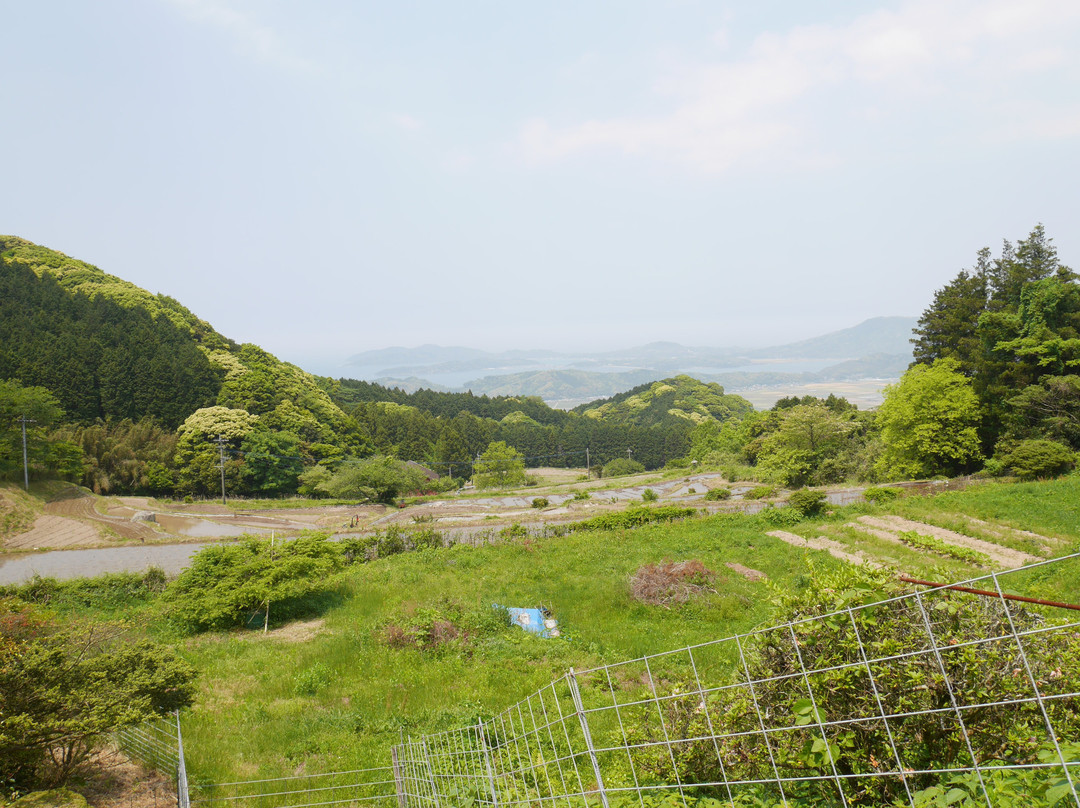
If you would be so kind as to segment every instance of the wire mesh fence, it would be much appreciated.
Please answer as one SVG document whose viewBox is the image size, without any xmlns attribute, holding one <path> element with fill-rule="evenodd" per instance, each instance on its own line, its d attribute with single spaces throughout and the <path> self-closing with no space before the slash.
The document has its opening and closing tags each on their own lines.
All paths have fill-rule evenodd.
<svg viewBox="0 0 1080 808">
<path fill-rule="evenodd" d="M 659 654 L 568 673 L 494 717 L 473 725 L 410 739 L 393 748 L 389 767 L 190 786 L 190 805 L 206 808 L 307 808 L 338 805 L 396 808 L 507 808 L 526 804 L 540 808 L 700 808 L 801 806 L 1023 806 L 1029 808 L 1080 808 L 1080 612 L 1019 602 L 1017 592 L 1055 565 L 1074 565 L 1072 575 L 1080 581 L 1080 554 L 882 600 L 867 587 L 838 593 L 843 607 L 827 612 L 823 607 L 799 620 Z M 182 737 L 175 717 L 124 729 L 117 738 L 122 749 L 146 765 L 177 776 L 179 807 L 189 808 Z"/>
<path fill-rule="evenodd" d="M 395 750 L 403 808 L 441 808 L 472 803 L 495 806 L 744 805 L 911 806 L 959 804 L 1080 807 L 1080 620 L 1009 600 L 1009 587 L 1044 564 L 962 582 L 988 592 L 989 597 L 939 587 L 881 601 L 855 590 L 844 608 L 721 640 L 587 670 L 573 671 L 489 720 L 459 729 L 410 739 Z M 1045 564 L 1077 564 L 1078 555 Z"/>
<path fill-rule="evenodd" d="M 179 724 L 174 716 L 156 718 L 137 725 L 125 727 L 116 732 L 117 745 L 130 758 L 136 760 L 148 768 L 175 776 L 180 764 L 180 747 Z"/>
<path fill-rule="evenodd" d="M 352 806 L 376 806 L 380 808 L 399 808 L 392 766 L 328 773 L 212 784 L 192 785 L 191 804 L 200 808 L 215 806 L 222 808 L 313 808 L 317 806 L 345 805 Z"/>
</svg>

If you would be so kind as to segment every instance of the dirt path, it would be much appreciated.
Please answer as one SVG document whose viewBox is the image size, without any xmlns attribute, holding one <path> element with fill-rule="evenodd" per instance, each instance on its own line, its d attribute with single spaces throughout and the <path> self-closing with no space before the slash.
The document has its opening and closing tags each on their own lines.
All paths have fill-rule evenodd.
<svg viewBox="0 0 1080 808">
<path fill-rule="evenodd" d="M 996 564 L 1007 569 L 1017 568 L 1027 563 L 1043 560 L 1035 556 L 931 525 L 906 519 L 896 516 L 886 516 L 880 517 L 860 516 L 856 523 L 849 523 L 851 527 L 861 530 L 884 540 L 903 543 L 897 534 L 902 531 L 914 531 L 921 535 L 934 537 L 949 544 L 974 550 L 987 556 Z"/>
<path fill-rule="evenodd" d="M 800 536 L 784 531 L 777 530 L 768 532 L 766 535 L 779 539 L 790 545 L 805 549 L 824 550 L 835 558 L 857 565 L 865 565 L 875 569 L 882 568 L 882 564 L 872 560 L 859 550 L 849 551 L 847 547 L 841 543 L 822 536 L 812 539 L 806 539 Z"/>
</svg>

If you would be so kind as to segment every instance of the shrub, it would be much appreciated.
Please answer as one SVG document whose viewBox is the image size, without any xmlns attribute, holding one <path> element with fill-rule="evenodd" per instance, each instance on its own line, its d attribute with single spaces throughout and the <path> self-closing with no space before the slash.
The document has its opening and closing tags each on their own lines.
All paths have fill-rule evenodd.
<svg viewBox="0 0 1080 808">
<path fill-rule="evenodd" d="M 423 651 L 439 651 L 451 645 L 468 646 L 473 639 L 494 636 L 510 627 L 510 620 L 505 607 L 479 607 L 467 608 L 455 601 L 444 600 L 429 606 L 406 606 L 402 613 L 382 626 L 377 632 L 386 645 L 397 649 L 413 648 Z"/>
<path fill-rule="evenodd" d="M 648 524 L 674 521 L 689 518 L 698 514 L 695 508 L 667 505 L 653 508 L 640 507 L 630 510 L 603 514 L 589 519 L 567 525 L 563 529 L 568 533 L 595 530 L 611 530 L 633 528 Z"/>
<path fill-rule="evenodd" d="M 704 497 L 705 501 L 721 501 L 729 499 L 731 496 L 731 490 L 725 487 L 717 487 L 707 491 Z"/>
<path fill-rule="evenodd" d="M 805 518 L 803 514 L 794 508 L 788 507 L 779 508 L 774 506 L 770 506 L 758 514 L 759 518 L 771 527 L 790 527 L 796 525 Z"/>
<path fill-rule="evenodd" d="M 640 462 L 625 458 L 616 458 L 603 466 L 601 476 L 604 478 L 624 476 L 640 473 L 645 471 L 645 467 Z"/>
<path fill-rule="evenodd" d="M 1069 793 L 1061 773 L 1012 771 L 988 761 L 1028 764 L 1057 761 L 1057 752 L 1045 739 L 1048 720 L 1062 738 L 1080 738 L 1080 717 L 1074 698 L 1049 699 L 1045 706 L 1032 701 L 1027 676 L 1018 670 L 1015 644 L 984 641 L 1000 634 L 1001 611 L 972 596 L 958 593 L 926 603 L 913 599 L 889 600 L 904 591 L 883 572 L 870 572 L 846 565 L 825 574 L 811 566 L 808 588 L 776 591 L 776 622 L 792 628 L 751 635 L 744 644 L 746 670 L 731 673 L 732 688 L 719 687 L 703 695 L 693 674 L 665 683 L 638 707 L 628 707 L 623 715 L 629 742 L 646 751 L 635 759 L 638 777 L 663 778 L 675 767 L 685 783 L 772 779 L 778 759 L 807 778 L 785 789 L 789 805 L 838 805 L 831 775 L 837 770 L 859 776 L 860 805 L 1020 805 L 1049 808 Z M 1080 637 L 1073 632 L 1031 633 L 1028 657 L 1038 682 L 1073 682 L 1080 674 Z M 861 672 L 867 647 L 882 655 L 926 646 L 926 609 L 949 668 L 950 685 L 940 673 L 940 659 L 923 652 L 874 667 L 874 684 Z M 943 719 L 955 691 L 983 699 L 988 687 L 999 700 L 968 721 L 965 734 Z M 984 798 L 975 771 L 945 778 L 934 770 L 970 766 L 969 745 L 976 759 L 989 762 L 982 772 L 989 788 Z M 1010 606 L 1017 630 L 1024 632 L 1045 624 L 1046 617 Z M 875 776 L 893 756 L 893 748 L 901 749 L 908 779 Z M 771 747 L 764 746 L 757 728 L 762 715 L 775 726 L 794 725 L 798 730 L 773 733 Z M 812 726 L 819 720 L 837 721 L 827 742 L 819 743 Z M 810 620 L 849 606 L 868 606 L 845 619 Z M 800 686 L 806 670 L 815 670 L 816 704 Z M 675 748 L 664 743 L 667 729 L 675 726 L 686 741 Z M 888 727 L 872 717 L 883 713 L 909 715 Z M 1080 746 L 1072 741 L 1060 749 L 1068 761 L 1080 752 Z M 739 804 L 780 805 L 776 799 Z M 746 679 L 759 683 L 752 692 L 745 688 Z M 921 795 L 912 802 L 907 790 Z"/>
<path fill-rule="evenodd" d="M 713 591 L 711 585 L 717 575 L 698 560 L 685 561 L 664 561 L 658 564 L 645 565 L 637 570 L 630 580 L 631 594 L 634 599 L 649 604 L 669 607 L 673 603 L 685 603 L 692 597 L 707 591 Z"/>
<path fill-rule="evenodd" d="M 744 499 L 753 500 L 768 498 L 774 496 L 777 492 L 777 487 L 772 485 L 758 485 L 743 495 Z"/>
<path fill-rule="evenodd" d="M 589 491 L 579 490 L 574 492 L 573 499 L 576 501 L 581 501 L 588 500 L 592 497 Z"/>
<path fill-rule="evenodd" d="M 316 694 L 330 683 L 331 677 L 329 669 L 322 662 L 316 662 L 313 666 L 297 674 L 294 681 L 294 691 L 297 695 L 306 696 L 312 696 Z"/>
<path fill-rule="evenodd" d="M 899 498 L 901 494 L 899 490 L 895 488 L 885 487 L 869 487 L 863 493 L 864 498 L 869 502 L 877 504 L 881 504 L 893 501 Z"/>
<path fill-rule="evenodd" d="M 531 503 L 531 507 L 538 509 L 543 509 L 548 507 L 550 503 L 546 497 L 535 497 Z"/>
<path fill-rule="evenodd" d="M 646 488 L 642 494 L 642 502 L 654 502 L 658 500 L 659 496 L 656 491 L 650 488 Z"/>
<path fill-rule="evenodd" d="M 165 590 L 163 597 L 167 617 L 177 625 L 192 632 L 242 625 L 256 613 L 264 613 L 264 625 L 268 623 L 271 604 L 276 605 L 279 616 L 289 615 L 310 596 L 327 593 L 332 586 L 330 577 L 343 563 L 343 543 L 332 542 L 327 535 L 315 533 L 272 545 L 270 541 L 251 539 L 235 544 L 210 545 L 196 553 L 191 564 Z"/>
<path fill-rule="evenodd" d="M 791 493 L 787 500 L 789 507 L 797 511 L 803 516 L 810 517 L 817 515 L 823 510 L 825 503 L 825 496 L 824 492 L 804 488 Z"/>
<path fill-rule="evenodd" d="M 1067 472 L 1075 466 L 1076 454 L 1069 448 L 1054 441 L 1042 439 L 1020 441 L 1003 459 L 1005 467 L 1012 470 L 1020 479 L 1030 480 L 1054 477 Z"/>
</svg>

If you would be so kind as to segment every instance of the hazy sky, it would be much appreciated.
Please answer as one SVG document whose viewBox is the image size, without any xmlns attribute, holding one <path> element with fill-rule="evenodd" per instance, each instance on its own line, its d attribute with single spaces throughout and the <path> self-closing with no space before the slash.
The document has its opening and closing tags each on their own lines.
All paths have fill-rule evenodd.
<svg viewBox="0 0 1080 808">
<path fill-rule="evenodd" d="M 430 342 L 495 349 L 522 347 L 602 349 L 666 340 L 699 345 L 770 345 L 845 327 L 875 315 L 914 314 L 983 246 L 1023 237 L 1041 220 L 1067 263 L 1080 266 L 1080 4 L 1073 0 L 934 0 L 906 2 L 636 2 L 363 2 L 359 0 L 3 0 L 0 58 L 0 230 L 53 247 L 156 292 L 172 295 L 233 339 L 258 343 L 283 358 L 325 373 L 359 350 Z"/>
</svg>

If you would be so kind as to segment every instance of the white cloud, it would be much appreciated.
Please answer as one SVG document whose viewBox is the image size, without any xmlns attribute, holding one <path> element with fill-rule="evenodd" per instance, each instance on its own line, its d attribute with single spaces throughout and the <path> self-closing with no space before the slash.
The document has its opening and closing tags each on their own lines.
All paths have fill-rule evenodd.
<svg viewBox="0 0 1080 808">
<path fill-rule="evenodd" d="M 271 27 L 259 22 L 250 15 L 238 10 L 223 0 L 168 0 L 172 5 L 180 10 L 186 17 L 194 22 L 215 28 L 231 36 L 243 50 L 260 60 L 291 72 L 310 73 L 318 71 L 318 66 L 313 62 L 294 53 Z"/>
<path fill-rule="evenodd" d="M 536 162 L 556 161 L 581 153 L 610 152 L 682 164 L 696 170 L 719 174 L 741 163 L 763 161 L 818 165 L 830 159 L 815 142 L 826 140 L 831 127 L 858 121 L 869 127 L 886 126 L 890 114 L 909 121 L 931 113 L 934 104 L 965 109 L 985 100 L 977 116 L 993 118 L 1002 101 L 1003 84 L 1021 77 L 1078 67 L 1079 61 L 1068 43 L 1080 36 L 1080 5 L 1072 0 L 957 0 L 909 0 L 893 10 L 875 10 L 841 25 L 811 25 L 762 34 L 738 53 L 724 37 L 714 40 L 726 58 L 669 71 L 654 82 L 650 90 L 666 102 L 667 110 L 659 114 L 630 115 L 559 125 L 544 117 L 534 117 L 521 125 L 518 152 Z M 1071 120 L 1080 110 L 1078 94 L 1069 93 L 1047 111 L 1047 129 L 1026 128 L 1028 137 L 1072 136 Z M 1019 131 L 1002 111 L 998 134 Z"/>
</svg>

